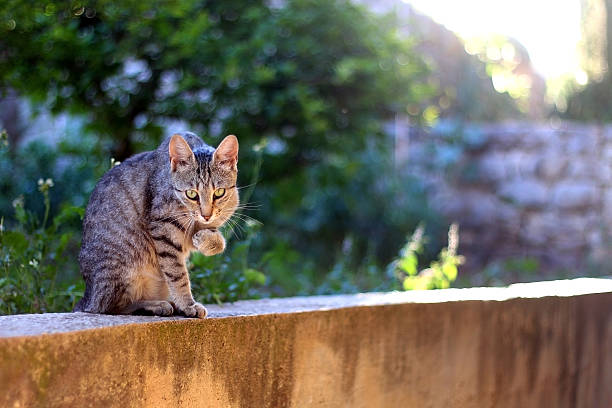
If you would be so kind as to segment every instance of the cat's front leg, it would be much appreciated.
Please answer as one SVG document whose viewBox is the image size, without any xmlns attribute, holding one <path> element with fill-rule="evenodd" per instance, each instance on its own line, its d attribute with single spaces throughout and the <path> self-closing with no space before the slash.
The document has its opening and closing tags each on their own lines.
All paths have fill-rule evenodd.
<svg viewBox="0 0 612 408">
<path fill-rule="evenodd" d="M 157 257 L 160 270 L 164 277 L 168 286 L 170 298 L 169 299 L 177 312 L 188 317 L 204 318 L 207 314 L 206 308 L 201 304 L 195 301 L 191 293 L 190 282 L 188 272 L 185 266 L 185 255 L 180 249 L 179 245 L 173 243 L 172 239 L 155 240 L 154 236 Z"/>
<path fill-rule="evenodd" d="M 192 241 L 195 248 L 206 256 L 210 256 L 218 254 L 224 251 L 226 245 L 225 240 L 221 233 L 217 230 L 205 229 L 196 232 L 193 236 Z"/>
<path fill-rule="evenodd" d="M 168 285 L 171 302 L 171 304 L 178 313 L 188 317 L 205 318 L 207 315 L 207 310 L 203 305 L 195 301 L 191 292 L 189 276 L 185 266 L 179 267 L 177 265 L 166 267 L 160 265 L 166 279 Z"/>
</svg>

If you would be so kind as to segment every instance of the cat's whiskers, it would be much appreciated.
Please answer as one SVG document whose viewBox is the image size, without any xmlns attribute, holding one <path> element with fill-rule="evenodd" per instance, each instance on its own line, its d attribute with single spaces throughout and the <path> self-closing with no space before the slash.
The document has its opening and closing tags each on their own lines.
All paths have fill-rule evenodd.
<svg viewBox="0 0 612 408">
<path fill-rule="evenodd" d="M 193 228 L 195 224 L 195 220 L 194 218 L 190 218 L 189 221 L 188 227 L 185 229 L 188 231 L 192 231 Z"/>
<path fill-rule="evenodd" d="M 223 224 L 227 224 L 231 226 L 232 231 L 236 229 L 241 230 L 239 231 L 244 232 L 243 228 L 238 221 L 233 219 L 233 216 L 236 214 L 233 209 L 222 209 L 219 214 L 219 217 L 223 220 Z"/>
<path fill-rule="evenodd" d="M 184 212 L 174 212 L 169 214 L 164 217 L 158 219 L 155 221 L 177 221 L 182 218 L 191 216 L 192 214 L 193 213 L 186 211 L 182 211 Z"/>
<path fill-rule="evenodd" d="M 262 224 L 261 222 L 246 215 L 237 212 L 233 212 L 230 210 L 226 210 L 221 212 L 221 217 L 227 217 L 223 223 L 229 228 L 231 234 L 238 237 L 238 231 L 240 234 L 240 236 L 247 234 L 246 227 L 242 224 L 250 221 L 258 224 Z"/>
<path fill-rule="evenodd" d="M 261 208 L 261 206 L 260 204 L 250 203 L 248 204 L 241 204 L 236 207 L 236 210 L 256 210 Z"/>
<path fill-rule="evenodd" d="M 186 227 L 186 222 L 188 226 L 189 224 L 194 222 L 193 217 L 189 215 L 182 215 L 184 216 L 180 216 L 173 218 L 175 219 L 168 219 L 168 221 L 175 221 L 177 222 L 187 230 L 189 230 L 189 227 Z"/>
<path fill-rule="evenodd" d="M 176 222 L 180 224 L 186 231 L 191 231 L 196 221 L 193 213 L 188 211 L 186 212 L 177 212 L 169 214 L 165 217 L 157 220 L 159 221 Z M 184 245 L 187 241 L 187 238 L 185 238 Z"/>
<path fill-rule="evenodd" d="M 235 217 L 246 223 L 247 222 L 251 222 L 260 225 L 262 225 L 262 222 L 250 216 L 239 212 L 235 212 L 232 216 L 233 217 Z"/>
<path fill-rule="evenodd" d="M 225 223 L 222 227 L 229 229 L 229 236 L 237 236 L 235 228 L 236 227 L 236 223 L 232 220 L 227 220 L 226 225 Z"/>
<path fill-rule="evenodd" d="M 257 184 L 257 182 L 252 182 L 254 183 L 251 183 L 247 185 L 236 187 L 237 190 L 240 190 L 251 187 Z"/>
<path fill-rule="evenodd" d="M 240 233 L 241 238 L 246 232 L 245 228 L 238 222 L 234 220 L 230 220 L 232 221 L 229 221 L 233 227 L 234 230 Z M 236 235 L 238 235 L 237 233 Z"/>
</svg>

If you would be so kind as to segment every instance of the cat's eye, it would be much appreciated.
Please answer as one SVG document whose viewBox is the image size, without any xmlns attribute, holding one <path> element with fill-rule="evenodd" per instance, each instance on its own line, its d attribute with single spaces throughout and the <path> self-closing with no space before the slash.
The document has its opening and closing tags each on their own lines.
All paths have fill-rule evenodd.
<svg viewBox="0 0 612 408">
<path fill-rule="evenodd" d="M 215 198 L 219 198 L 223 196 L 225 193 L 225 189 L 223 188 L 219 188 L 214 191 L 214 196 Z"/>
<path fill-rule="evenodd" d="M 188 189 L 190 190 L 186 190 L 185 193 L 188 198 L 192 200 L 196 200 L 198 198 L 198 194 L 196 190 L 192 189 Z"/>
</svg>

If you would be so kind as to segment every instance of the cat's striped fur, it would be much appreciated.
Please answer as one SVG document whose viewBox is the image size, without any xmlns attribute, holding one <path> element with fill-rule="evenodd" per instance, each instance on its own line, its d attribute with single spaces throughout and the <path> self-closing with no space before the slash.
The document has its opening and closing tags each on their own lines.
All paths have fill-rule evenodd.
<svg viewBox="0 0 612 408">
<path fill-rule="evenodd" d="M 137 154 L 108 171 L 98 183 L 91 196 L 84 219 L 82 245 L 79 257 L 80 268 L 86 284 L 85 294 L 74 310 L 96 313 L 122 314 L 145 311 L 158 315 L 182 314 L 191 317 L 206 317 L 206 308 L 193 300 L 185 261 L 191 251 L 198 250 L 208 256 L 224 251 L 225 241 L 217 229 L 231 217 L 239 204 L 238 191 L 236 187 L 238 143 L 234 135 L 227 136 L 215 150 L 191 132 L 167 138 L 156 150 Z M 186 193 L 189 189 L 197 191 L 197 199 L 189 198 Z M 217 197 L 219 193 L 224 189 L 224 195 Z"/>
</svg>

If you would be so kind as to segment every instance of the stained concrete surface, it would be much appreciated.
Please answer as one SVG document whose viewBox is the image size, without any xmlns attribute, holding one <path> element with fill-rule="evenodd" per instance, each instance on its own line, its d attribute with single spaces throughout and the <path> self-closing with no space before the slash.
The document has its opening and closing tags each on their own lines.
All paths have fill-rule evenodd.
<svg viewBox="0 0 612 408">
<path fill-rule="evenodd" d="M 577 279 L 516 284 L 499 288 L 474 288 L 382 293 L 365 293 L 350 295 L 338 295 L 280 298 L 241 301 L 219 305 L 206 305 L 209 312 L 209 318 L 223 318 L 227 317 L 302 312 L 343 308 L 359 306 L 376 306 L 407 303 L 432 303 L 475 300 L 484 301 L 500 301 L 516 298 L 534 298 L 550 296 L 574 296 L 592 293 L 612 292 L 612 279 L 581 278 Z M 77 312 L 79 313 L 56 313 L 0 316 L 0 337 L 28 336 L 90 329 L 137 323 L 153 323 L 167 321 L 190 320 L 177 316 L 172 317 L 103 315 Z"/>
<path fill-rule="evenodd" d="M 112 406 L 307 407 L 434 407 L 451 406 L 474 407 L 611 407 L 612 399 L 612 281 L 603 279 L 579 279 L 575 280 L 514 285 L 508 288 L 456 289 L 437 291 L 309 297 L 238 302 L 220 306 L 209 306 L 211 317 L 205 320 L 135 316 L 109 316 L 75 313 L 0 317 L 0 406 Z"/>
</svg>

